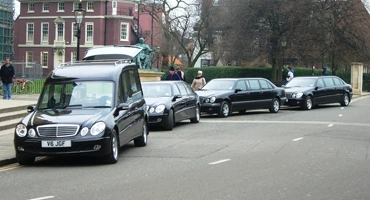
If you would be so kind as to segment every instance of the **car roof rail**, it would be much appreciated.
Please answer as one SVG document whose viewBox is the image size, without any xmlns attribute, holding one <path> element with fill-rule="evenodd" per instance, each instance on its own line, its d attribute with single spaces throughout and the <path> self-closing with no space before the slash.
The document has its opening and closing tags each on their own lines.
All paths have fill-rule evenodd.
<svg viewBox="0 0 370 200">
<path fill-rule="evenodd" d="M 122 64 L 132 63 L 132 60 L 130 59 L 118 59 L 120 60 L 114 59 L 106 59 L 102 60 L 90 60 L 72 61 L 60 64 L 59 67 L 79 66 L 84 65 L 101 65 L 101 64 L 117 66 L 117 65 Z"/>
</svg>

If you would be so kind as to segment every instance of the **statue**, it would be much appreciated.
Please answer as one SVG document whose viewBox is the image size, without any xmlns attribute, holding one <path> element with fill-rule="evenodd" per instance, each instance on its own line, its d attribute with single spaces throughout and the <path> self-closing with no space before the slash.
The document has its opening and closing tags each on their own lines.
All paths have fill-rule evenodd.
<svg viewBox="0 0 370 200">
<path fill-rule="evenodd" d="M 136 63 L 139 67 L 141 69 L 152 69 L 152 62 L 151 64 L 153 53 L 154 53 L 147 44 L 144 43 L 144 38 L 141 37 L 139 40 L 139 43 L 136 44 L 136 46 L 140 46 L 142 49 L 142 51 L 137 55 L 136 59 Z"/>
</svg>

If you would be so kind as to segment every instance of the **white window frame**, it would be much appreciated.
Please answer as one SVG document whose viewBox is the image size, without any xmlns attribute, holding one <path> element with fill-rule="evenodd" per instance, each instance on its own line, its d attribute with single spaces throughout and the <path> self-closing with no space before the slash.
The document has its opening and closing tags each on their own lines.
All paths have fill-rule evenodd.
<svg viewBox="0 0 370 200">
<path fill-rule="evenodd" d="M 78 28 L 77 30 L 77 26 L 76 24 L 75 26 L 76 22 L 72 22 L 71 35 L 72 33 L 71 43 L 77 43 L 77 37 L 75 35 L 77 34 Z M 74 29 L 75 27 L 75 31 Z"/>
<path fill-rule="evenodd" d="M 129 23 L 123 22 L 121 22 L 120 27 L 120 31 L 119 38 L 120 36 L 120 41 L 128 41 L 129 39 Z M 123 38 L 122 35 L 123 32 L 122 27 L 124 25 L 126 25 L 126 38 Z"/>
<path fill-rule="evenodd" d="M 26 42 L 29 43 L 34 43 L 34 23 L 26 23 L 26 32 L 27 30 L 26 35 Z M 32 36 L 30 36 L 30 29 L 29 25 L 32 25 Z"/>
<path fill-rule="evenodd" d="M 79 4 L 79 2 L 73 2 L 73 8 L 72 12 L 74 12 L 74 10 L 78 8 Z"/>
<path fill-rule="evenodd" d="M 94 23 L 92 22 L 86 22 L 85 25 L 85 45 L 86 43 L 91 44 L 93 44 L 94 40 L 93 42 L 94 38 Z M 89 41 L 90 37 L 88 37 L 88 30 L 89 26 L 92 26 L 92 30 L 90 31 L 92 31 L 91 42 L 90 39 Z"/>
<path fill-rule="evenodd" d="M 71 61 L 76 61 L 77 59 L 77 52 L 71 52 Z"/>
<path fill-rule="evenodd" d="M 89 2 L 88 0 L 86 7 L 86 11 L 89 12 L 94 12 L 94 2 Z"/>
<path fill-rule="evenodd" d="M 49 43 L 49 23 L 47 22 L 42 22 L 41 25 L 41 43 Z M 43 26 L 46 25 L 47 25 L 47 31 L 45 35 L 47 36 L 44 38 L 44 31 Z"/>
<path fill-rule="evenodd" d="M 64 23 L 56 23 L 55 26 L 56 30 L 55 31 L 55 41 L 60 42 L 64 41 L 65 39 L 65 27 Z M 60 24 L 61 25 L 62 25 L 63 30 L 62 31 L 62 37 L 60 37 L 59 33 L 60 33 L 58 29 Z"/>
<path fill-rule="evenodd" d="M 42 12 L 44 13 L 48 13 L 50 9 L 50 3 L 48 2 L 44 2 L 42 5 Z M 45 8 L 46 4 L 47 6 L 47 11 Z"/>
<path fill-rule="evenodd" d="M 26 67 L 32 67 L 33 61 L 33 51 L 26 51 Z M 30 55 L 29 57 L 29 52 L 31 54 L 31 58 L 29 61 Z"/>
<path fill-rule="evenodd" d="M 28 3 L 28 13 L 34 13 L 34 9 L 35 5 L 34 3 Z"/>
<path fill-rule="evenodd" d="M 49 62 L 48 56 L 48 52 L 40 52 L 41 55 L 40 56 L 41 60 L 40 58 L 40 62 L 42 66 L 42 68 L 48 68 L 48 60 Z M 46 54 L 46 65 L 44 65 L 44 54 Z"/>
<path fill-rule="evenodd" d="M 57 12 L 64 12 L 65 7 L 65 3 L 63 2 L 58 2 L 57 7 Z M 63 9 L 60 9 L 61 5 L 63 5 Z"/>
</svg>

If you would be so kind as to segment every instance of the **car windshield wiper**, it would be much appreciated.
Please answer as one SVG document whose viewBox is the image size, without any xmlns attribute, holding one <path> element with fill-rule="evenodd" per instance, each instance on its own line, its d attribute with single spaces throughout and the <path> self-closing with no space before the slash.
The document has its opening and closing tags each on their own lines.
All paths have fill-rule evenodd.
<svg viewBox="0 0 370 200">
<path fill-rule="evenodd" d="M 72 105 L 68 105 L 61 108 L 65 109 L 63 108 L 77 107 L 82 107 L 82 104 L 74 104 Z"/>
<path fill-rule="evenodd" d="M 111 108 L 111 106 L 84 106 L 86 107 L 82 107 L 85 108 Z"/>
</svg>

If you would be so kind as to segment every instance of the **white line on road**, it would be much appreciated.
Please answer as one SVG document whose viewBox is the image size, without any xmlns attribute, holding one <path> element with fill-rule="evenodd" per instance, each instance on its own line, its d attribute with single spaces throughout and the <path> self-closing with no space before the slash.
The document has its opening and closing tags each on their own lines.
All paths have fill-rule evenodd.
<svg viewBox="0 0 370 200">
<path fill-rule="evenodd" d="M 232 160 L 230 159 L 223 159 L 225 160 L 220 160 L 215 162 L 209 163 L 209 165 L 213 165 L 218 164 Z"/>
<path fill-rule="evenodd" d="M 370 124 L 368 123 L 352 123 L 342 122 L 314 121 L 270 121 L 246 120 L 212 120 L 204 119 L 200 121 L 202 122 L 200 123 L 243 123 L 241 124 L 249 123 L 254 124 L 258 123 L 263 124 L 318 124 L 325 125 L 330 124 L 348 126 L 359 126 L 370 127 Z"/>
<path fill-rule="evenodd" d="M 297 138 L 292 140 L 294 142 L 304 139 L 301 137 L 301 138 Z"/>
<path fill-rule="evenodd" d="M 328 127 L 331 127 L 335 124 L 329 124 Z"/>
<path fill-rule="evenodd" d="M 342 117 L 344 115 L 340 114 L 339 113 L 339 117 Z"/>
<path fill-rule="evenodd" d="M 341 107 L 341 109 L 344 109 L 344 107 Z"/>
<path fill-rule="evenodd" d="M 54 198 L 54 196 L 44 196 L 46 197 L 42 197 L 30 199 L 31 200 L 41 200 Z"/>
</svg>

